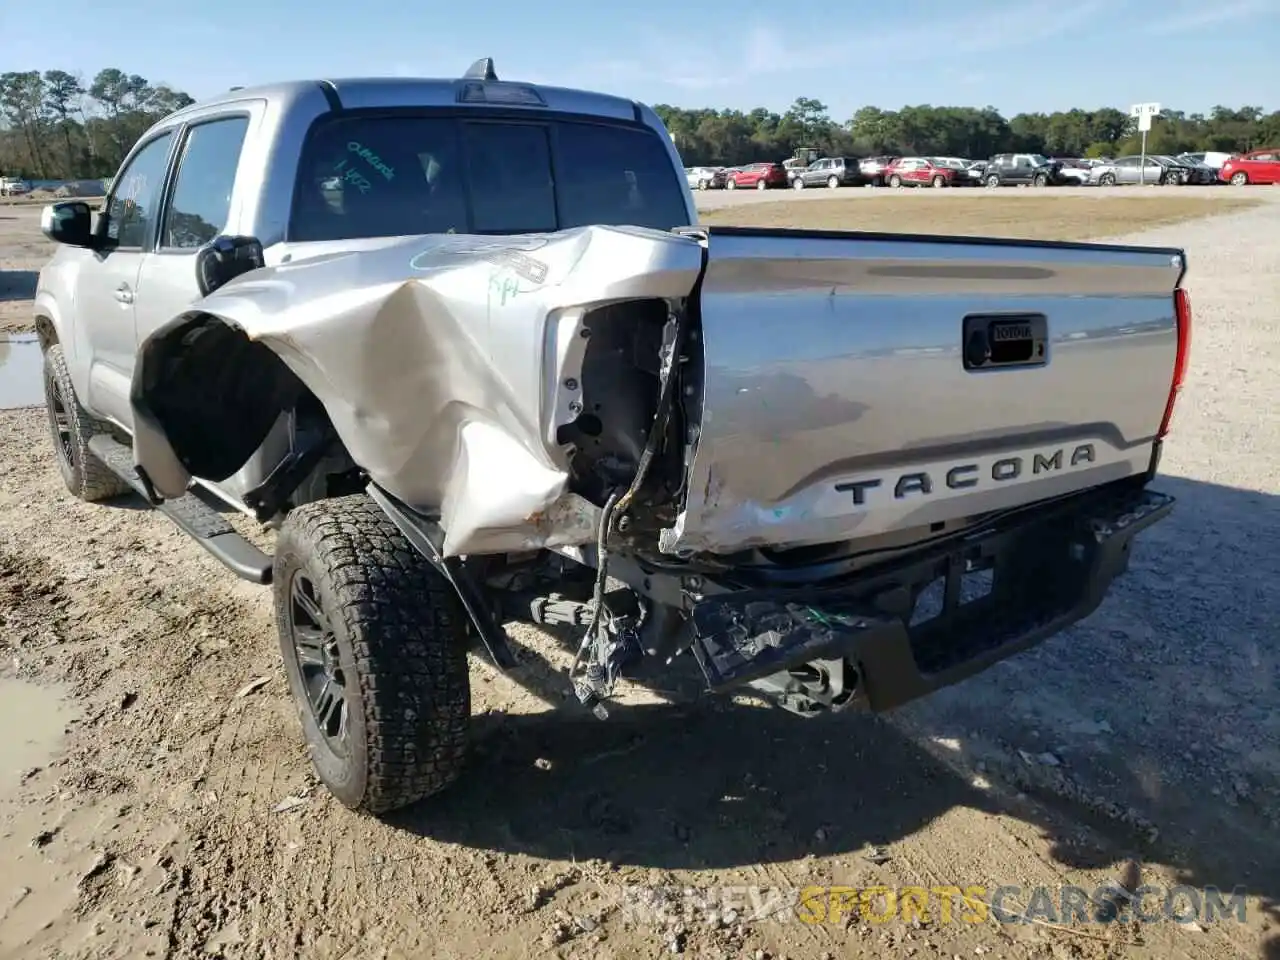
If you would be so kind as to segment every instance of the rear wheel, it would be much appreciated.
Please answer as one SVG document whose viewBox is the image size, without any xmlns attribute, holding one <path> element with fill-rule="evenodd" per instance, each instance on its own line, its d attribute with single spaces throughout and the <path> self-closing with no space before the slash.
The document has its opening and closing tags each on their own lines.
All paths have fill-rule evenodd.
<svg viewBox="0 0 1280 960">
<path fill-rule="evenodd" d="M 316 773 L 337 799 L 350 808 L 377 814 L 404 806 L 442 790 L 457 778 L 464 761 L 470 712 L 465 615 L 451 585 L 409 543 L 379 507 L 363 494 L 305 504 L 289 513 L 278 536 L 273 573 L 275 614 L 284 666 Z"/>
<path fill-rule="evenodd" d="M 841 185 L 838 177 L 832 174 L 827 181 L 827 185 L 829 189 L 836 189 Z"/>
<path fill-rule="evenodd" d="M 1247 185 L 1249 181 L 1248 176 L 1244 171 L 1240 171 L 1233 173 L 1230 179 L 1230 183 L 1235 186 L 1240 186 Z"/>
<path fill-rule="evenodd" d="M 95 502 L 122 495 L 130 490 L 129 486 L 93 455 L 87 446 L 91 437 L 108 430 L 107 425 L 94 419 L 78 402 L 61 344 L 53 344 L 44 354 L 43 376 L 47 415 L 56 460 L 66 488 L 77 498 L 87 502 Z"/>
</svg>

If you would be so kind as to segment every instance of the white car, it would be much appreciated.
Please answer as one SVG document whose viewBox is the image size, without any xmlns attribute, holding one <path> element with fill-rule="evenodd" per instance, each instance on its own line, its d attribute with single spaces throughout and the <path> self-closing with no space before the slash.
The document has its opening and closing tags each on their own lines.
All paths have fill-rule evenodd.
<svg viewBox="0 0 1280 960">
<path fill-rule="evenodd" d="M 10 177 L 0 177 L 0 196 L 18 196 L 28 194 L 31 189 L 30 185 L 26 182 L 18 178 Z"/>
</svg>

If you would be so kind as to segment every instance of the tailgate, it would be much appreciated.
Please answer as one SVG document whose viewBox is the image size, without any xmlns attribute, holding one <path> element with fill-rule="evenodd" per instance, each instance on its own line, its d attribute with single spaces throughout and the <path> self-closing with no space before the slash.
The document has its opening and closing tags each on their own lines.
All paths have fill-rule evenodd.
<svg viewBox="0 0 1280 960">
<path fill-rule="evenodd" d="M 702 362 L 700 400 L 689 413 L 694 442 L 683 511 L 663 540 L 663 550 L 733 552 L 752 547 L 830 543 L 919 529 L 924 535 L 970 517 L 1068 493 L 1149 470 L 1173 377 L 1178 342 L 1173 293 L 1186 269 L 1181 250 L 1103 245 L 710 227 L 700 297 Z"/>
</svg>

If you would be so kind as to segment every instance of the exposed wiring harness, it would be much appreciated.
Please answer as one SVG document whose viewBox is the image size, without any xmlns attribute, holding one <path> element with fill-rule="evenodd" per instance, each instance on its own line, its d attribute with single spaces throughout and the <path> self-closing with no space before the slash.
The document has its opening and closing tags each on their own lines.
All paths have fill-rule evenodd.
<svg viewBox="0 0 1280 960">
<path fill-rule="evenodd" d="M 623 516 L 642 488 L 656 456 L 667 434 L 674 405 L 676 381 L 675 370 L 681 356 L 686 332 L 682 314 L 672 314 L 668 326 L 670 340 L 664 347 L 661 371 L 662 387 L 654 417 L 654 422 L 638 462 L 635 475 L 624 492 L 613 491 L 603 506 L 597 531 L 596 554 L 597 570 L 593 593 L 591 620 L 569 672 L 571 682 L 594 645 L 598 651 L 607 639 L 606 635 L 613 622 L 612 616 L 605 610 L 604 597 L 608 575 L 608 544 L 616 528 L 615 517 Z"/>
</svg>

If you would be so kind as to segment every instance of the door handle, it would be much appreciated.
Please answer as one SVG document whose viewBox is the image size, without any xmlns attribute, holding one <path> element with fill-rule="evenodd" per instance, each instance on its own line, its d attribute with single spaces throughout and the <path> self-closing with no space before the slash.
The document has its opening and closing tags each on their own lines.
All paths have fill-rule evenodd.
<svg viewBox="0 0 1280 960">
<path fill-rule="evenodd" d="M 134 301 L 134 295 L 130 287 L 126 284 L 123 284 L 114 291 L 114 296 L 117 301 L 123 304 L 132 304 Z"/>
</svg>

